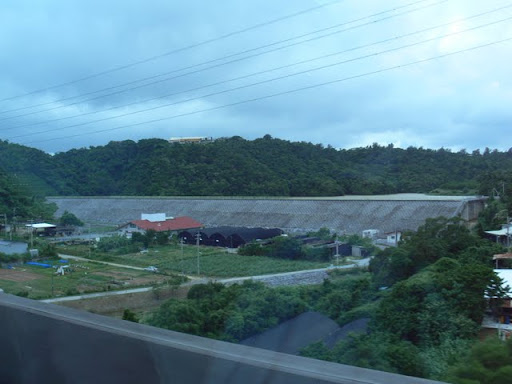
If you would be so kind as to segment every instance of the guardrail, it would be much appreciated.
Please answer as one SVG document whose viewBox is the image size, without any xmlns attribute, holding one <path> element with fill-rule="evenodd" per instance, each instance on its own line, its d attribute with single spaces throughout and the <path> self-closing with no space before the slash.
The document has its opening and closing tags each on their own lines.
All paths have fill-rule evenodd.
<svg viewBox="0 0 512 384">
<path fill-rule="evenodd" d="M 310 384 L 314 383 L 379 384 L 432 384 L 437 382 L 326 362 L 218 341 L 156 328 L 35 301 L 0 293 L 0 382 L 17 383 L 128 383 L 241 383 L 245 384 L 268 383 Z"/>
</svg>

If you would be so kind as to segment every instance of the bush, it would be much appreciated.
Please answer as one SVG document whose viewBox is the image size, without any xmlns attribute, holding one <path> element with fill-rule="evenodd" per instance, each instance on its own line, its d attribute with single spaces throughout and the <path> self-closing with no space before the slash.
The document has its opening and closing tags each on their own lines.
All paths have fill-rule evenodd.
<svg viewBox="0 0 512 384">
<path fill-rule="evenodd" d="M 125 320 L 137 323 L 139 322 L 139 320 L 135 313 L 129 309 L 125 309 L 123 313 L 122 319 Z"/>
<path fill-rule="evenodd" d="M 101 238 L 99 242 L 97 244 L 97 248 L 99 251 L 106 252 L 110 251 L 114 249 L 119 248 L 130 245 L 130 240 L 123 236 L 117 235 L 114 236 Z"/>
<path fill-rule="evenodd" d="M 65 211 L 62 215 L 58 223 L 62 226 L 77 226 L 81 227 L 85 224 L 80 220 L 72 213 Z"/>
</svg>

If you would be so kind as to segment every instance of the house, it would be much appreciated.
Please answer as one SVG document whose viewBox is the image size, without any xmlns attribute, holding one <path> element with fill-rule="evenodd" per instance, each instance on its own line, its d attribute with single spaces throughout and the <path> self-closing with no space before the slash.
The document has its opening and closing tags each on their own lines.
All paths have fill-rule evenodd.
<svg viewBox="0 0 512 384">
<path fill-rule="evenodd" d="M 362 231 L 362 237 L 364 238 L 368 238 L 373 239 L 379 232 L 379 230 L 375 229 L 367 229 Z"/>
<path fill-rule="evenodd" d="M 402 235 L 400 231 L 395 231 L 391 232 L 385 233 L 386 239 L 386 243 L 392 245 L 397 245 L 398 243 L 401 239 L 401 235 Z"/>
<path fill-rule="evenodd" d="M 508 246 L 506 247 L 510 246 L 510 238 L 512 235 L 512 229 L 510 224 L 504 224 L 500 230 L 496 230 L 486 231 L 485 232 L 490 238 L 495 239 L 496 242 Z"/>
<path fill-rule="evenodd" d="M 508 293 L 505 297 L 500 299 L 490 296 L 485 296 L 489 301 L 489 305 L 488 312 L 484 318 L 481 326 L 486 330 L 491 332 L 489 334 L 493 333 L 492 331 L 498 331 L 498 338 L 505 340 L 512 337 L 512 294 Z M 510 268 L 512 257 L 512 253 L 506 253 L 502 254 L 496 254 L 492 257 L 495 262 L 495 267 L 494 271 L 501 280 L 502 278 L 502 287 L 512 287 L 512 269 Z"/>
<path fill-rule="evenodd" d="M 195 229 L 199 229 L 203 227 L 201 223 L 188 216 L 176 217 L 167 217 L 165 213 L 147 214 L 141 214 L 141 219 L 132 221 L 118 228 L 117 232 L 130 238 L 133 232 L 143 233 L 149 230 L 153 230 L 157 232 L 163 232 L 168 231 L 172 233 L 176 233 L 179 231 Z"/>
</svg>

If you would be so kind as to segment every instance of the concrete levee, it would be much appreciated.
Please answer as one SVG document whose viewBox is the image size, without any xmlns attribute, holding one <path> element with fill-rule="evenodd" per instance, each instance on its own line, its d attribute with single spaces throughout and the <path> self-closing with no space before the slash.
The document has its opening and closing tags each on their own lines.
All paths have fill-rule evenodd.
<svg viewBox="0 0 512 384">
<path fill-rule="evenodd" d="M 105 317 L 68 308 L 33 301 L 0 293 L 0 382 L 5 383 L 142 383 L 223 383 L 272 383 L 310 384 L 315 383 L 378 383 L 424 384 L 436 382 L 421 379 L 330 363 L 202 338 Z"/>
<path fill-rule="evenodd" d="M 391 195 L 382 197 L 368 196 L 329 198 L 235 198 L 123 197 L 54 197 L 47 199 L 58 205 L 57 217 L 65 211 L 71 212 L 84 221 L 91 223 L 98 223 L 119 225 L 140 218 L 141 213 L 163 212 L 170 216 L 191 216 L 208 227 L 225 226 L 234 226 L 280 228 L 287 232 L 300 232 L 315 231 L 324 226 L 339 234 L 359 234 L 366 229 L 377 229 L 381 232 L 415 230 L 429 218 L 442 216 L 447 217 L 461 216 L 468 221 L 474 220 L 477 216 L 482 199 L 461 197 L 436 197 L 421 195 Z"/>
</svg>

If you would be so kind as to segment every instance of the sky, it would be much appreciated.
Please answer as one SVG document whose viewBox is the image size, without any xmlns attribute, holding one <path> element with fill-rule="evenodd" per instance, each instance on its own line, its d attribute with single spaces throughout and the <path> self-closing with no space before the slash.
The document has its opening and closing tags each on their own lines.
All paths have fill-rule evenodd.
<svg viewBox="0 0 512 384">
<path fill-rule="evenodd" d="M 53 153 L 104 145 L 111 141 L 200 136 L 213 138 L 239 136 L 250 140 L 267 135 L 285 140 L 310 142 L 336 148 L 364 147 L 375 143 L 400 147 L 446 148 L 454 151 L 490 148 L 503 151 L 512 146 L 508 140 L 512 119 L 512 1 L 494 0 L 312 0 L 224 0 L 220 1 L 116 0 L 61 1 L 3 0 L 0 5 L 0 139 Z"/>
</svg>

